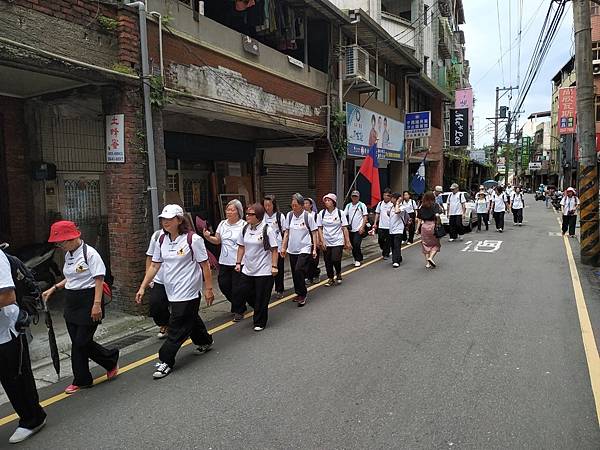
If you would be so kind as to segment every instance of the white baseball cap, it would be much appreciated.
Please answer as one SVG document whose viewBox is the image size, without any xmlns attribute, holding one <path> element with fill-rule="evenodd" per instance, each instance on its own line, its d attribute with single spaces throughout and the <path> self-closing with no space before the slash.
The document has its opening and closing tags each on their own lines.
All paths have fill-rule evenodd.
<svg viewBox="0 0 600 450">
<path fill-rule="evenodd" d="M 183 217 L 184 216 L 184 212 L 182 208 L 178 205 L 174 204 L 169 204 L 164 207 L 161 214 L 160 213 L 159 218 L 171 219 L 177 216 Z"/>
</svg>

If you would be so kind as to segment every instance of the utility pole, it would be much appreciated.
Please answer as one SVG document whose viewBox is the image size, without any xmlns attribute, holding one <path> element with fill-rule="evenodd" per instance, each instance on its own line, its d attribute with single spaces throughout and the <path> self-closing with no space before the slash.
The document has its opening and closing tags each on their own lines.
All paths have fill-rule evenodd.
<svg viewBox="0 0 600 450">
<path fill-rule="evenodd" d="M 492 162 L 495 166 L 497 163 L 497 155 L 499 147 L 499 125 L 501 117 L 499 117 L 499 102 L 502 97 L 508 92 L 512 92 L 512 90 L 518 90 L 519 86 L 514 87 L 511 86 L 507 87 L 496 87 L 495 115 L 491 118 L 485 118 L 488 120 L 493 121 L 494 127 L 494 154 L 492 158 Z M 501 95 L 500 92 L 504 92 Z M 506 171 L 506 165 L 505 168 Z"/>
<path fill-rule="evenodd" d="M 598 198 L 598 180 L 597 159 L 595 146 L 594 90 L 592 64 L 590 4 L 589 0 L 573 0 L 574 33 L 575 39 L 575 64 L 577 84 L 577 132 L 580 149 L 580 154 L 578 172 L 578 187 L 580 202 L 580 255 L 582 263 L 588 265 L 597 265 L 600 252 L 599 229 L 598 215 L 599 211 Z"/>
</svg>

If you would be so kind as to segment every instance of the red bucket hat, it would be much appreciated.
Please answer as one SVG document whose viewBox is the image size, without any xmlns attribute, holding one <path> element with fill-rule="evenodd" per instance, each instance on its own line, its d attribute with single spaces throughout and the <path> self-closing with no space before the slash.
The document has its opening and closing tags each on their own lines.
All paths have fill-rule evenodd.
<svg viewBox="0 0 600 450">
<path fill-rule="evenodd" d="M 71 221 L 59 221 L 52 224 L 50 231 L 50 235 L 47 241 L 51 243 L 61 242 L 77 238 L 81 236 L 81 232 L 77 228 L 76 224 Z"/>
</svg>

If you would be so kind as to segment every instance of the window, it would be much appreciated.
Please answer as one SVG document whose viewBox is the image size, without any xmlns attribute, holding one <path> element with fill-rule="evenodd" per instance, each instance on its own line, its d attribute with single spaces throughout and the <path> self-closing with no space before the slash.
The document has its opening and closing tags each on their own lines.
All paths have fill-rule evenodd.
<svg viewBox="0 0 600 450">
<path fill-rule="evenodd" d="M 592 45 L 592 59 L 593 61 L 600 60 L 600 42 L 593 42 Z"/>
<path fill-rule="evenodd" d="M 428 26 L 428 18 L 429 6 L 425 4 L 423 7 L 423 24 L 424 26 Z"/>
<path fill-rule="evenodd" d="M 599 122 L 600 120 L 600 96 L 596 96 L 595 99 L 595 118 L 596 122 Z"/>
<path fill-rule="evenodd" d="M 423 59 L 423 69 L 426 75 L 430 76 L 429 65 L 429 58 L 428 56 L 424 56 Z"/>
<path fill-rule="evenodd" d="M 590 9 L 591 15 L 600 15 L 600 5 L 597 4 L 592 1 L 590 1 Z"/>
</svg>

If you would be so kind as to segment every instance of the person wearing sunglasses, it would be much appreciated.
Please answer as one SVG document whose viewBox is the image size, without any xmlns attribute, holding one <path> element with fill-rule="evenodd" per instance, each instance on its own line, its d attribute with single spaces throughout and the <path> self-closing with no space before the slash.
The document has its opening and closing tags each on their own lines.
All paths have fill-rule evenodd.
<svg viewBox="0 0 600 450">
<path fill-rule="evenodd" d="M 266 223 L 264 207 L 258 202 L 247 207 L 246 218 L 247 223 L 238 237 L 237 261 L 235 267 L 235 271 L 241 274 L 237 291 L 238 305 L 243 304 L 247 301 L 254 310 L 253 317 L 254 331 L 260 332 L 266 327 L 268 319 L 268 307 L 274 280 L 278 273 L 278 245 L 275 232 L 271 226 Z"/>
<path fill-rule="evenodd" d="M 48 242 L 54 243 L 65 252 L 65 261 L 63 269 L 64 279 L 41 294 L 46 303 L 55 292 L 61 289 L 65 289 L 65 298 L 64 317 L 72 345 L 71 358 L 73 381 L 65 390 L 65 394 L 71 394 L 93 386 L 93 378 L 89 368 L 89 359 L 106 369 L 106 376 L 109 381 L 116 377 L 119 369 L 118 364 L 119 350 L 115 348 L 108 349 L 94 341 L 94 333 L 104 317 L 103 284 L 106 268 L 99 253 L 81 239 L 81 233 L 74 222 L 68 221 L 58 221 L 51 226 Z"/>
</svg>

